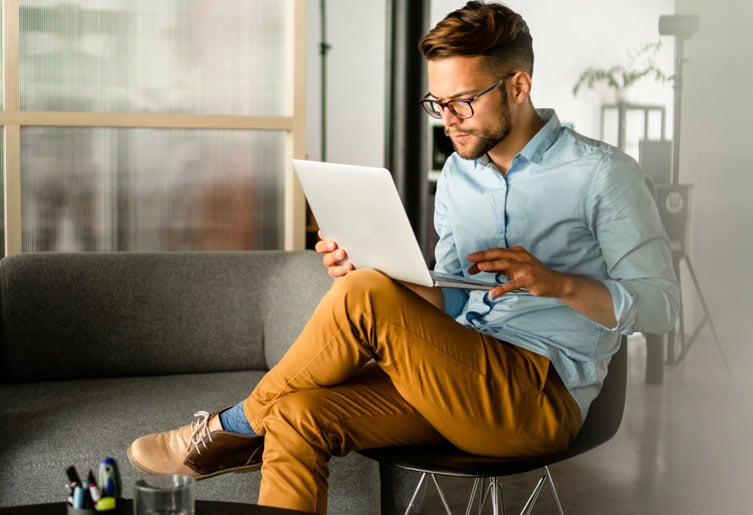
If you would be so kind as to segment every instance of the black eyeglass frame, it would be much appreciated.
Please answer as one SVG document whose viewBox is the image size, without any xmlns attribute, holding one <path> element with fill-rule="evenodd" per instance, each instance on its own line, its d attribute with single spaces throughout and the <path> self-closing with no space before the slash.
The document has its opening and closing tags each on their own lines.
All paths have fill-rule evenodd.
<svg viewBox="0 0 753 515">
<path fill-rule="evenodd" d="M 435 109 L 434 106 L 437 106 L 443 110 L 448 109 L 453 115 L 459 119 L 470 119 L 475 113 L 472 104 L 477 99 L 501 86 L 506 80 L 514 76 L 518 72 L 510 72 L 488 88 L 467 99 L 454 99 L 443 102 L 433 98 L 429 98 L 430 93 L 427 93 L 420 101 L 420 103 L 426 113 L 433 118 L 442 119 L 442 113 L 439 109 Z M 469 115 L 465 116 L 458 113 L 453 106 L 453 104 L 462 104 L 467 106 L 470 111 Z"/>
</svg>

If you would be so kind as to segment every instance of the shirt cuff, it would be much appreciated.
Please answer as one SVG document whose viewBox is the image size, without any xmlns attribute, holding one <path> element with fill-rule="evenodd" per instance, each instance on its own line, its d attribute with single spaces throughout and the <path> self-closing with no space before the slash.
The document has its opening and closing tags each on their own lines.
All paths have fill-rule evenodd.
<svg viewBox="0 0 753 515">
<path fill-rule="evenodd" d="M 442 288 L 442 292 L 444 297 L 444 312 L 456 319 L 462 312 L 466 304 L 468 297 L 468 293 L 466 290 L 455 288 Z"/>
<path fill-rule="evenodd" d="M 628 289 L 625 284 L 614 280 L 606 280 L 604 283 L 608 289 L 612 297 L 615 316 L 618 324 L 614 327 L 603 327 L 610 331 L 614 331 L 626 334 L 631 333 L 636 324 L 637 312 L 636 294 Z"/>
</svg>

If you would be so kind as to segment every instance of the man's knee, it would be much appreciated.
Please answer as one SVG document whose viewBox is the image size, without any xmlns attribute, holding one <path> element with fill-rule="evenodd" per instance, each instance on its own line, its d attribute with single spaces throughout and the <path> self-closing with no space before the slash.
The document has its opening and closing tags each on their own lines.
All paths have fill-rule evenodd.
<svg viewBox="0 0 753 515">
<path fill-rule="evenodd" d="M 375 300 L 384 300 L 389 302 L 396 297 L 403 287 L 400 283 L 392 279 L 379 271 L 371 269 L 362 269 L 350 272 L 344 277 L 336 282 L 333 288 L 340 293 L 343 297 L 351 301 L 372 305 Z"/>
<path fill-rule="evenodd" d="M 391 288 L 396 285 L 395 281 L 383 273 L 373 269 L 359 269 L 351 272 L 337 282 L 341 286 L 348 289 L 359 289 L 363 290 Z"/>
</svg>

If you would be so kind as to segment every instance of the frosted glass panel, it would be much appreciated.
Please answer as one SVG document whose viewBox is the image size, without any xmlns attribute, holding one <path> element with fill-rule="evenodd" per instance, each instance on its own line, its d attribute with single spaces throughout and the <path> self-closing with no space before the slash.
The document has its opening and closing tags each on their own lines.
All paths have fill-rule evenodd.
<svg viewBox="0 0 753 515">
<path fill-rule="evenodd" d="M 4 242 L 5 238 L 5 195 L 0 195 L 0 257 L 5 256 L 5 246 Z M 5 171 L 4 167 L 5 159 L 4 138 L 0 138 L 0 184 L 4 184 L 5 176 Z"/>
<path fill-rule="evenodd" d="M 259 131 L 50 127 L 24 127 L 21 132 L 22 216 L 23 220 L 22 239 L 24 251 L 105 250 L 230 250 L 283 248 L 283 181 L 285 133 L 278 131 Z"/>
<path fill-rule="evenodd" d="M 20 0 L 20 48 L 21 106 L 23 110 L 118 112 L 149 112 L 288 116 L 289 79 L 287 66 L 292 50 L 288 45 L 288 23 L 292 0 L 80 0 Z"/>
<path fill-rule="evenodd" d="M 4 83 L 4 52 L 0 52 L 0 82 Z M 2 41 L 4 36 L 3 31 L 3 25 L 4 27 L 3 18 L 3 12 L 0 8 L 0 41 Z M 0 95 L 0 107 L 5 108 L 5 100 L 4 95 Z M 4 252 L 0 252 L 0 254 L 4 254 Z"/>
</svg>

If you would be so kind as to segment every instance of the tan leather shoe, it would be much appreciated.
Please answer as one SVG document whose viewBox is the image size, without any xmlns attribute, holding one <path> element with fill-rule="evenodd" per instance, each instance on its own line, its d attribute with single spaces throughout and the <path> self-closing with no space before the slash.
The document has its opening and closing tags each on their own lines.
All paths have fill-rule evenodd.
<svg viewBox="0 0 753 515">
<path fill-rule="evenodd" d="M 211 414 L 205 411 L 199 411 L 193 415 L 199 418 L 190 424 L 175 430 L 145 435 L 134 441 L 128 448 L 128 458 L 134 466 L 149 474 L 163 474 L 172 473 L 189 475 L 197 479 L 203 479 L 225 473 L 257 470 L 261 466 L 264 440 L 263 436 L 248 436 L 222 430 L 218 411 Z"/>
</svg>

